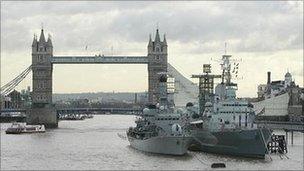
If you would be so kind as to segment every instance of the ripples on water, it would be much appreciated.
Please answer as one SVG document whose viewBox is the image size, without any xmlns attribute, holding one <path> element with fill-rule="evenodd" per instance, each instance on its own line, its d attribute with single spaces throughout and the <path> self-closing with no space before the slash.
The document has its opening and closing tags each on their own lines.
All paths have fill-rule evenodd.
<svg viewBox="0 0 304 171">
<path fill-rule="evenodd" d="M 41 170 L 45 169 L 50 170 L 58 169 L 63 170 L 91 170 L 100 169 L 113 170 L 128 169 L 135 170 L 139 169 L 160 170 L 164 170 L 168 169 L 172 170 L 196 170 L 211 169 L 211 164 L 215 162 L 224 162 L 227 170 L 263 170 L 261 169 L 273 170 L 277 169 L 284 170 L 299 170 L 303 169 L 303 139 L 304 137 L 302 133 L 295 133 L 294 143 L 293 147 L 289 145 L 287 154 L 290 159 L 282 159 L 277 155 L 272 155 L 273 161 L 268 160 L 240 158 L 211 154 L 200 152 L 189 152 L 184 156 L 174 156 L 151 154 L 138 151 L 130 147 L 128 141 L 121 138 L 116 134 L 124 134 L 127 128 L 134 125 L 134 116 L 114 115 L 100 115 L 93 118 L 80 121 L 60 121 L 58 129 L 47 130 L 45 134 L 32 134 L 10 135 L 5 134 L 5 129 L 11 124 L 1 124 L 1 169 L 5 170 L 20 169 L 36 169 Z"/>
</svg>

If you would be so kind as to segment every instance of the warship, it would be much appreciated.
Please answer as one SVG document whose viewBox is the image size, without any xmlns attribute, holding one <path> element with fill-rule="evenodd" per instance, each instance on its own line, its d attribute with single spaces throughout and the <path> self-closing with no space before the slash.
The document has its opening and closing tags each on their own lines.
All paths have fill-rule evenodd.
<svg viewBox="0 0 304 171">
<path fill-rule="evenodd" d="M 239 99 L 236 96 L 237 84 L 231 82 L 232 75 L 230 71 L 231 70 L 230 55 L 222 55 L 221 67 L 222 71 L 222 75 L 211 75 L 211 64 L 204 64 L 203 67 L 204 73 L 199 75 L 192 75 L 192 78 L 199 78 L 199 102 L 198 107 L 192 104 L 188 104 L 186 108 L 187 112 L 192 115 L 191 130 L 194 140 L 190 145 L 189 150 L 196 150 L 213 153 L 245 157 L 264 158 L 268 151 L 266 143 L 270 140 L 272 131 L 266 128 L 258 128 L 256 124 L 254 123 L 255 115 L 252 104 L 245 100 Z M 221 82 L 215 87 L 215 92 L 213 91 L 214 79 L 221 78 Z M 233 72 L 237 72 L 236 68 L 235 66 Z"/>
<path fill-rule="evenodd" d="M 131 147 L 141 151 L 153 153 L 172 155 L 185 155 L 192 139 L 190 135 L 190 130 L 187 129 L 187 119 L 190 117 L 186 115 L 180 110 L 175 110 L 173 102 L 167 98 L 171 95 L 167 90 L 167 75 L 164 73 L 159 73 L 159 103 L 156 105 L 148 105 L 147 108 L 143 109 L 143 114 L 137 117 L 135 122 L 137 127 L 130 127 L 127 131 L 127 137 Z"/>
</svg>

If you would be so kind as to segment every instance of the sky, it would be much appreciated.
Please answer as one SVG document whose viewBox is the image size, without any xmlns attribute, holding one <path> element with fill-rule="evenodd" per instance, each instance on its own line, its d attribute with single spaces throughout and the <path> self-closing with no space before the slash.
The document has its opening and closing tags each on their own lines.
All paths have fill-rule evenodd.
<svg viewBox="0 0 304 171">
<path fill-rule="evenodd" d="M 238 97 L 257 97 L 257 85 L 266 83 L 267 70 L 272 72 L 272 80 L 282 80 L 287 70 L 291 73 L 296 83 L 303 88 L 303 1 L 292 1 L 222 2 L 198 1 L 192 2 L 170 1 L 148 2 L 139 1 L 113 2 L 71 1 L 73 2 L 55 1 L 42 2 L 38 1 L 16 2 L 1 1 L 1 86 L 13 79 L 31 64 L 31 45 L 34 34 L 40 34 L 40 30 L 43 26 L 46 36 L 50 34 L 53 42 L 54 56 L 65 55 L 93 55 L 97 54 L 112 55 L 147 55 L 147 46 L 150 34 L 155 35 L 155 31 L 158 26 L 161 35 L 166 34 L 168 45 L 168 61 L 180 72 L 192 81 L 197 83 L 197 80 L 190 78 L 192 74 L 202 73 L 202 64 L 211 63 L 213 73 L 220 73 L 219 60 L 225 51 L 225 42 L 227 43 L 226 52 L 232 55 L 234 59 L 240 63 L 238 78 L 233 81 L 238 83 Z M 103 64 L 61 65 L 54 65 L 53 76 L 53 93 L 104 92 L 139 92 L 146 91 L 148 87 L 148 79 L 147 66 L 138 64 L 123 65 Z M 23 89 L 32 84 L 30 73 L 27 78 L 18 85 L 17 90 Z"/>
</svg>

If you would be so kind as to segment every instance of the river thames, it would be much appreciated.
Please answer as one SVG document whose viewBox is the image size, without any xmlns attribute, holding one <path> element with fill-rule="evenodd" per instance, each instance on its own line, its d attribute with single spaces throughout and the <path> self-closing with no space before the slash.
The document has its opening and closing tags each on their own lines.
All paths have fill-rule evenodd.
<svg viewBox="0 0 304 171">
<path fill-rule="evenodd" d="M 145 169 L 154 170 L 210 170 L 213 162 L 223 162 L 227 166 L 222 170 L 303 170 L 303 133 L 294 133 L 294 146 L 289 143 L 287 155 L 289 159 L 283 156 L 282 159 L 279 155 L 271 154 L 272 162 L 267 156 L 265 160 L 259 159 L 255 159 L 239 158 L 206 153 L 202 152 L 194 152 L 188 151 L 188 154 L 184 156 L 174 156 L 150 154 L 138 151 L 129 146 L 129 142 L 117 135 L 124 135 L 127 128 L 134 125 L 135 116 L 127 115 L 98 115 L 93 118 L 79 121 L 59 121 L 59 129 L 53 129 L 49 130 L 45 133 L 35 134 L 27 134 L 15 135 L 5 134 L 5 130 L 10 124 L 1 124 L 1 170 L 21 170 L 19 169 L 31 170 L 35 169 L 40 170 L 120 170 L 141 170 Z M 275 132 L 284 135 L 284 132 Z"/>
</svg>

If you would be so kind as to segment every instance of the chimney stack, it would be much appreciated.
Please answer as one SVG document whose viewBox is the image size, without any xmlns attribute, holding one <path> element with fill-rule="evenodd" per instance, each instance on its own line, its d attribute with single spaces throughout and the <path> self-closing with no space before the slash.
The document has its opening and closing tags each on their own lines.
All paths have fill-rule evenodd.
<svg viewBox="0 0 304 171">
<path fill-rule="evenodd" d="M 267 84 L 270 84 L 271 82 L 271 72 L 267 72 Z"/>
</svg>

